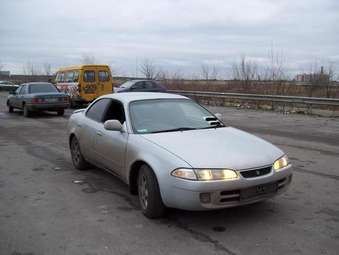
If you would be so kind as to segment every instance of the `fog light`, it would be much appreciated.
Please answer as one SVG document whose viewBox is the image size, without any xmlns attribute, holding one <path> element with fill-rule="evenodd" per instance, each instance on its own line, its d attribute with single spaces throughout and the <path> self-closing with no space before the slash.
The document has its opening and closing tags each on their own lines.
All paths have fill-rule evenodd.
<svg viewBox="0 0 339 255">
<path fill-rule="evenodd" d="M 201 203 L 209 203 L 211 202 L 211 198 L 210 193 L 200 193 L 200 199 Z"/>
</svg>

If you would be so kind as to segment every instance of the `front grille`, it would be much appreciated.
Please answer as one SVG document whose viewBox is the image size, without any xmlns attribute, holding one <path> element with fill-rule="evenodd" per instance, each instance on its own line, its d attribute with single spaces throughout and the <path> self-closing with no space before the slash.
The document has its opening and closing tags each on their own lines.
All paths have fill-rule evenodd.
<svg viewBox="0 0 339 255">
<path fill-rule="evenodd" d="M 270 173 L 271 171 L 271 166 L 268 167 L 255 169 L 252 170 L 242 171 L 239 173 L 245 178 L 252 178 L 262 176 Z"/>
<path fill-rule="evenodd" d="M 290 183 L 292 179 L 292 175 L 288 176 L 290 177 L 286 177 L 277 181 L 261 184 L 247 188 L 246 188 L 239 190 L 228 190 L 220 191 L 218 198 L 218 203 L 221 204 L 226 204 L 228 203 L 233 204 L 237 202 L 246 201 L 252 199 L 256 199 L 262 197 L 266 197 L 274 194 L 281 189 L 285 187 Z"/>
<path fill-rule="evenodd" d="M 218 202 L 222 203 L 233 202 L 238 202 L 240 199 L 240 190 L 230 190 L 226 191 L 221 191 L 220 194 L 220 201 Z"/>
</svg>

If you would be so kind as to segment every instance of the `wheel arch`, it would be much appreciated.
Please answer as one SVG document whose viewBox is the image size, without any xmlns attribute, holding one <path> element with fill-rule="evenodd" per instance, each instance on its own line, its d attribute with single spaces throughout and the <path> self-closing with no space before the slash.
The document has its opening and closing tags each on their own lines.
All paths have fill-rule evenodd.
<svg viewBox="0 0 339 255">
<path fill-rule="evenodd" d="M 74 137 L 75 137 L 77 136 L 73 133 L 72 132 L 69 136 L 69 141 L 68 139 L 69 145 L 70 147 L 71 143 L 71 142 Z"/>
<path fill-rule="evenodd" d="M 154 172 L 153 168 L 147 162 L 143 160 L 136 160 L 131 166 L 130 168 L 128 180 L 130 193 L 136 195 L 138 194 L 138 188 L 137 184 L 138 174 L 142 165 L 146 165 Z"/>
</svg>

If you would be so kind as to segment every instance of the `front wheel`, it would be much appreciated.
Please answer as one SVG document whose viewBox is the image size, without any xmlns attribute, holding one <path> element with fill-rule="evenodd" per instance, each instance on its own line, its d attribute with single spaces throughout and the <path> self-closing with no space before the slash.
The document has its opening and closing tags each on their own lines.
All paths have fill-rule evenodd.
<svg viewBox="0 0 339 255">
<path fill-rule="evenodd" d="M 8 104 L 8 111 L 9 113 L 13 113 L 14 112 L 14 108 Z"/>
<path fill-rule="evenodd" d="M 24 117 L 30 117 L 30 112 L 26 105 L 24 105 L 23 108 L 23 113 Z"/>
<path fill-rule="evenodd" d="M 157 179 L 153 171 L 147 165 L 143 165 L 140 169 L 138 176 L 138 188 L 139 200 L 143 214 L 149 218 L 158 218 L 163 216 L 165 212 L 165 207 L 162 200 Z"/>
<path fill-rule="evenodd" d="M 72 160 L 74 167 L 78 169 L 79 170 L 85 170 L 88 168 L 88 164 L 87 162 L 82 155 L 80 148 L 80 146 L 77 138 L 75 136 L 71 139 L 70 146 Z"/>
</svg>

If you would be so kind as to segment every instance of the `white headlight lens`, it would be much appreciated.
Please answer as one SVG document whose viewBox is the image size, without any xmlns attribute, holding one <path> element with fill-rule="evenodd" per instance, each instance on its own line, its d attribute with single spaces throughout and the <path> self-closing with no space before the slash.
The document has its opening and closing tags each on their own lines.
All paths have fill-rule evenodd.
<svg viewBox="0 0 339 255">
<path fill-rule="evenodd" d="M 194 173 L 193 169 L 188 169 L 182 168 L 184 169 L 177 169 L 172 172 L 171 175 L 179 178 L 193 180 L 197 180 L 196 174 Z"/>
<path fill-rule="evenodd" d="M 179 178 L 191 180 L 207 181 L 218 180 L 228 180 L 239 179 L 239 177 L 238 173 L 232 170 L 228 169 L 187 169 L 183 168 L 181 169 L 177 169 L 172 172 L 171 175 Z"/>
<path fill-rule="evenodd" d="M 287 156 L 288 155 L 284 155 L 284 156 L 274 162 L 273 167 L 274 170 L 277 171 L 278 171 L 285 167 L 289 165 L 289 160 Z"/>
<path fill-rule="evenodd" d="M 239 177 L 237 173 L 237 172 L 234 171 L 229 169 L 221 169 L 223 170 L 215 169 L 196 169 L 195 171 L 199 180 L 203 181 L 216 180 L 227 180 L 238 179 Z"/>
</svg>

